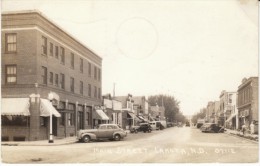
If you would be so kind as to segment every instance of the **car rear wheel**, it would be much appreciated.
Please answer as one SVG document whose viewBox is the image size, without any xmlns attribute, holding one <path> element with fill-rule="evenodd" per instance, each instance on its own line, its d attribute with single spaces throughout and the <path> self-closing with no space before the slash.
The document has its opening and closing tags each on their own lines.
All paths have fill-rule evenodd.
<svg viewBox="0 0 260 166">
<path fill-rule="evenodd" d="M 83 137 L 82 140 L 85 144 L 86 143 L 90 142 L 90 137 L 86 135 L 86 136 Z"/>
<path fill-rule="evenodd" d="M 121 137 L 119 134 L 116 134 L 114 137 L 115 142 L 116 141 L 120 141 Z"/>
</svg>

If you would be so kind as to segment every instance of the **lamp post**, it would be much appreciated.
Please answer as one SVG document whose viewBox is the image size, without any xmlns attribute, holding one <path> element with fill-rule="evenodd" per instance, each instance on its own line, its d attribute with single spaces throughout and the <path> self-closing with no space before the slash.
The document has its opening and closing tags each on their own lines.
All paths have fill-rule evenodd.
<svg viewBox="0 0 260 166">
<path fill-rule="evenodd" d="M 49 139 L 49 143 L 54 143 L 52 129 L 52 111 L 50 111 L 50 130 Z M 51 104 L 52 104 L 52 101 L 54 97 L 52 93 L 49 93 L 48 98 Z"/>
</svg>

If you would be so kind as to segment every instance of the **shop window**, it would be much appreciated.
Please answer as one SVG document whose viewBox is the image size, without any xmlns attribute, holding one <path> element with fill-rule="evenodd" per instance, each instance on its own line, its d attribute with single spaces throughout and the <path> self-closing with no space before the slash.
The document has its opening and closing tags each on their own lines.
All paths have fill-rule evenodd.
<svg viewBox="0 0 260 166">
<path fill-rule="evenodd" d="M 59 120 L 60 123 L 58 123 L 62 126 L 65 126 L 65 113 L 63 112 L 59 113 L 61 114 L 61 116 Z"/>
<path fill-rule="evenodd" d="M 85 121 L 86 119 L 86 124 L 89 125 L 90 125 L 90 119 L 89 121 L 90 117 L 89 114 L 91 113 L 87 112 L 86 113 L 86 117 Z"/>
<path fill-rule="evenodd" d="M 47 125 L 47 118 L 43 117 L 40 117 L 40 126 L 46 127 Z"/>
<path fill-rule="evenodd" d="M 73 126 L 74 124 L 74 113 L 68 113 L 68 126 Z"/>
<path fill-rule="evenodd" d="M 0 125 L 5 126 L 28 126 L 30 125 L 30 121 L 29 117 L 25 116 L 1 116 L 1 122 L 2 124 Z"/>
</svg>

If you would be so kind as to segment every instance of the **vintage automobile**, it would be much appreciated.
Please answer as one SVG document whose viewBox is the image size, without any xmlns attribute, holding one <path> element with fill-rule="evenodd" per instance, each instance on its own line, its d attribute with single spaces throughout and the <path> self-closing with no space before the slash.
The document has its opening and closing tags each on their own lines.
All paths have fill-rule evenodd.
<svg viewBox="0 0 260 166">
<path fill-rule="evenodd" d="M 225 131 L 221 129 L 223 128 L 214 123 L 206 123 L 204 124 L 200 127 L 200 130 L 203 132 L 214 132 L 215 133 L 221 132 Z"/>
<path fill-rule="evenodd" d="M 116 124 L 100 124 L 97 129 L 91 129 L 79 130 L 77 133 L 77 139 L 82 142 L 86 142 L 85 143 L 92 141 L 90 140 L 97 140 L 106 139 L 118 141 L 122 139 L 127 136 L 127 132 L 121 128 L 121 127 Z"/>
<path fill-rule="evenodd" d="M 137 129 L 138 132 L 142 132 L 141 131 L 145 133 L 148 132 L 149 134 L 152 130 L 152 128 L 150 124 L 148 123 L 140 123 L 140 127 L 138 128 Z"/>
</svg>

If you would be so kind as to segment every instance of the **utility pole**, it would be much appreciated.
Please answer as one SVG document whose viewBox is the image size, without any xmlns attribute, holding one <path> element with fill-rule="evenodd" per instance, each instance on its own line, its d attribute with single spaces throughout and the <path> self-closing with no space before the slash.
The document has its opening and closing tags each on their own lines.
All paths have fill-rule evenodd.
<svg viewBox="0 0 260 166">
<path fill-rule="evenodd" d="M 115 83 L 113 83 L 113 99 L 115 96 Z"/>
</svg>

